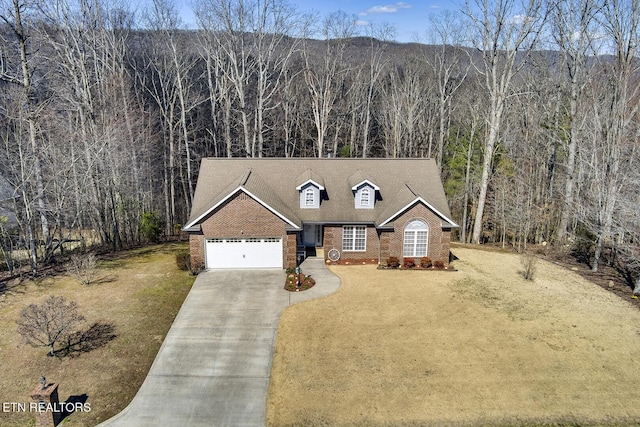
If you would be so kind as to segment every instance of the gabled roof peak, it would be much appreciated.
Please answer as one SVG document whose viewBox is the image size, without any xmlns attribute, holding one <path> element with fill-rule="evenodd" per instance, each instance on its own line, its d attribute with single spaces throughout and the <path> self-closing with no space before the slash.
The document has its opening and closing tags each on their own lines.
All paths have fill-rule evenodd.
<svg viewBox="0 0 640 427">
<path fill-rule="evenodd" d="M 380 188 L 374 183 L 358 169 L 349 178 L 348 182 L 354 192 L 363 184 L 367 184 L 379 192 Z"/>
<path fill-rule="evenodd" d="M 297 185 L 295 190 L 301 190 L 303 186 L 309 183 L 312 183 L 321 190 L 325 190 L 323 178 L 312 170 L 309 168 L 296 177 L 295 182 Z"/>
</svg>

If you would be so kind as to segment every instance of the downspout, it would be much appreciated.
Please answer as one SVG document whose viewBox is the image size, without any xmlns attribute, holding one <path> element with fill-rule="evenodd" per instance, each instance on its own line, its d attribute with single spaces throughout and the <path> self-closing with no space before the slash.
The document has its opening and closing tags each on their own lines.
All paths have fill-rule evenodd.
<svg viewBox="0 0 640 427">
<path fill-rule="evenodd" d="M 382 265 L 381 264 L 381 245 L 382 241 L 381 240 L 382 232 L 376 226 L 379 241 L 378 250 L 378 266 Z"/>
</svg>

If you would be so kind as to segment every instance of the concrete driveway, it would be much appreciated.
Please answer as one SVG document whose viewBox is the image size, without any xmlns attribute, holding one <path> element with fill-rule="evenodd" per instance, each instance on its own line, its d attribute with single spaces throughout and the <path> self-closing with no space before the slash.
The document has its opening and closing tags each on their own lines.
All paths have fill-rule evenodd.
<svg viewBox="0 0 640 427">
<path fill-rule="evenodd" d="M 266 422 L 266 403 L 276 331 L 280 313 L 289 304 L 327 295 L 337 290 L 340 285 L 339 279 L 327 270 L 322 259 L 309 258 L 302 264 L 302 271 L 316 279 L 317 285 L 305 292 L 293 293 L 283 290 L 285 274 L 282 270 L 223 270 L 200 273 L 163 343 L 145 381 L 131 403 L 123 411 L 99 426 L 232 426 L 264 426 Z"/>
</svg>

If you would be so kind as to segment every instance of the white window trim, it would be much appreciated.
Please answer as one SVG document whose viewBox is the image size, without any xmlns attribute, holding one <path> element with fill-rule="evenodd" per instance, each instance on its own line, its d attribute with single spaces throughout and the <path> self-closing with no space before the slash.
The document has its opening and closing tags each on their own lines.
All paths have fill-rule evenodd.
<svg viewBox="0 0 640 427">
<path fill-rule="evenodd" d="M 366 252 L 367 242 L 367 226 L 343 226 L 342 245 L 342 250 L 346 252 Z M 356 249 L 356 232 L 359 230 L 364 231 L 364 244 L 363 249 Z M 346 239 L 345 236 L 347 230 L 350 230 L 352 234 L 352 238 Z M 347 241 L 350 245 L 346 246 Z"/>
<path fill-rule="evenodd" d="M 419 219 L 417 220 L 413 220 L 406 224 L 404 231 L 403 238 L 403 257 L 424 257 L 428 256 L 429 250 L 429 229 L 428 224 L 423 220 Z M 425 254 L 417 254 L 416 251 L 418 244 L 417 240 L 418 232 L 426 232 L 426 239 Z M 413 235 L 411 245 L 411 253 L 406 253 L 407 240 L 407 236 L 410 232 Z M 408 228 L 413 224 L 418 222 L 424 223 L 425 227 L 423 228 Z"/>
</svg>

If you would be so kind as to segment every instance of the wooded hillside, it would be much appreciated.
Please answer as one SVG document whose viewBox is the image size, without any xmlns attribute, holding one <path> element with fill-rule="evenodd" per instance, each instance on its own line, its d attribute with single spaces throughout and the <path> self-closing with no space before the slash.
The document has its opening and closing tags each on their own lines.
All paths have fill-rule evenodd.
<svg viewBox="0 0 640 427">
<path fill-rule="evenodd" d="M 2 250 L 10 270 L 15 250 L 29 251 L 32 271 L 55 254 L 61 241 L 93 231 L 101 243 L 116 249 L 141 242 L 141 222 L 163 223 L 166 236 L 176 234 L 189 212 L 200 159 L 205 156 L 291 157 L 331 155 L 349 157 L 434 157 L 439 164 L 454 217 L 461 223 L 458 239 L 477 243 L 504 242 L 523 250 L 528 243 L 568 245 L 583 256 L 595 271 L 603 260 L 616 265 L 633 283 L 638 277 L 640 154 L 638 135 L 639 72 L 637 56 L 640 15 L 640 0 L 532 0 L 524 5 L 508 0 L 470 2 L 460 14 L 439 14 L 429 25 L 429 44 L 396 44 L 392 28 L 357 27 L 354 17 L 338 12 L 325 17 L 305 16 L 282 0 L 199 0 L 195 6 L 199 30 L 184 31 L 171 0 L 155 0 L 149 9 L 137 14 L 108 0 L 0 0 L 0 177 L 12 194 L 0 200 L 1 212 L 11 212 L 0 219 Z"/>
</svg>

